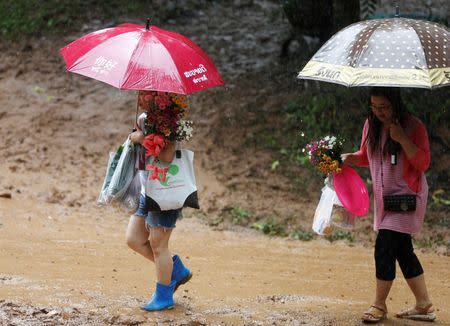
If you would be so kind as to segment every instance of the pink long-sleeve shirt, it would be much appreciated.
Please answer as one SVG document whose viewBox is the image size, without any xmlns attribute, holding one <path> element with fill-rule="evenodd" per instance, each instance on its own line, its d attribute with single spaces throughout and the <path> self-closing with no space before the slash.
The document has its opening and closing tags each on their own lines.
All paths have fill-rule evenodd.
<svg viewBox="0 0 450 326">
<path fill-rule="evenodd" d="M 412 158 L 408 159 L 403 151 L 398 154 L 397 165 L 391 165 L 389 156 L 382 155 L 382 147 L 373 152 L 368 147 L 366 140 L 368 134 L 369 124 L 367 120 L 364 125 L 360 150 L 356 153 L 360 159 L 359 166 L 369 166 L 373 183 L 374 203 L 374 230 L 386 229 L 409 234 L 413 234 L 419 232 L 422 227 L 426 209 L 428 193 L 428 186 L 424 172 L 428 169 L 430 162 L 430 155 L 428 137 L 426 129 L 423 123 L 418 119 L 410 115 L 406 122 L 405 131 L 413 143 L 417 146 L 418 150 Z M 416 195 L 416 210 L 413 212 L 396 212 L 384 211 L 383 202 L 383 195 L 395 195 L 397 194 L 411 194 Z M 382 130 L 381 139 L 381 144 L 384 144 L 389 134 L 389 130 Z"/>
</svg>

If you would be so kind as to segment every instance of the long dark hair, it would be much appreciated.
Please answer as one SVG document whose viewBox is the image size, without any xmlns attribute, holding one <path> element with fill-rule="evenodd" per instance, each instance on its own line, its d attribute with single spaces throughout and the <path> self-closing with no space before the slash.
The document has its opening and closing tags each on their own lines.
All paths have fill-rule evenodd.
<svg viewBox="0 0 450 326">
<path fill-rule="evenodd" d="M 408 112 L 402 100 L 399 88 L 385 87 L 372 87 L 369 92 L 368 105 L 368 117 L 369 127 L 367 141 L 372 153 L 380 148 L 382 125 L 381 121 L 373 114 L 371 107 L 371 96 L 381 96 L 386 98 L 391 103 L 392 109 L 392 120 L 399 123 L 404 129 L 408 113 Z M 397 154 L 401 149 L 400 144 L 388 137 L 383 147 L 383 155 Z"/>
</svg>

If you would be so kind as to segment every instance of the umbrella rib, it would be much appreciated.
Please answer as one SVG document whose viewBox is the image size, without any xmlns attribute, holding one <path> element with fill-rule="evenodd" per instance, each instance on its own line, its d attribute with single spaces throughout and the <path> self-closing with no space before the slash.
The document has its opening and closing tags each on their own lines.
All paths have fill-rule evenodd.
<svg viewBox="0 0 450 326">
<path fill-rule="evenodd" d="M 409 26 L 415 33 L 416 34 L 419 41 L 423 50 L 423 55 L 424 53 L 426 67 L 422 70 L 428 75 L 429 87 L 429 89 L 433 88 L 433 86 L 431 80 L 431 73 L 430 69 L 431 69 L 430 63 L 431 60 L 426 50 L 426 45 L 423 43 L 421 37 L 420 39 L 420 34 L 418 29 L 416 29 L 415 22 L 414 20 L 408 20 Z"/>
<path fill-rule="evenodd" d="M 194 44 L 195 46 L 195 48 L 193 47 L 189 44 L 185 42 L 183 42 L 180 44 L 182 44 L 189 47 L 189 48 L 193 50 L 201 56 L 201 57 L 209 62 L 211 60 L 205 53 L 205 57 L 203 54 L 203 50 L 200 52 L 197 51 L 198 46 Z M 166 38 L 170 38 L 170 39 L 175 41 L 176 43 L 180 43 L 178 39 L 170 35 L 166 34 L 165 34 Z M 177 35 L 179 35 L 191 42 L 193 43 L 191 40 L 184 36 L 180 34 Z M 156 33 L 160 34 L 157 30 Z"/>
<path fill-rule="evenodd" d="M 135 55 L 139 48 L 140 49 L 141 49 L 139 46 L 136 46 L 131 55 L 130 54 L 130 59 L 127 66 L 126 71 L 125 69 L 126 73 L 123 77 L 119 84 L 119 89 L 124 89 L 123 87 L 131 76 L 132 75 L 130 69 L 129 69 L 132 65 L 133 61 L 131 60 Z M 140 32 L 140 36 L 136 44 L 139 45 L 140 41 L 144 35 L 143 32 Z"/>
<path fill-rule="evenodd" d="M 381 25 L 381 21 L 374 25 L 376 26 L 369 32 L 366 33 L 368 33 L 365 44 L 361 44 L 361 50 L 358 51 L 355 47 L 352 49 L 352 53 L 349 55 L 353 57 L 353 52 L 354 54 L 354 59 L 351 60 L 354 62 L 350 62 L 349 65 L 351 67 L 355 67 L 358 62 L 368 48 L 369 47 L 364 47 L 369 41 L 371 37 L 374 33 L 377 28 Z M 371 26 L 366 26 L 363 30 L 358 33 L 359 34 L 363 33 L 366 29 L 367 28 Z M 354 46 L 356 45 L 355 43 Z"/>
<path fill-rule="evenodd" d="M 128 63 L 127 69 L 127 73 L 124 77 L 120 84 L 120 89 L 125 89 L 123 86 L 126 85 L 129 79 L 132 75 L 132 69 L 129 69 L 134 67 L 132 64 L 133 60 L 131 60 L 135 55 L 137 53 L 138 49 L 141 51 L 145 48 L 141 47 L 138 47 L 138 45 L 134 50 L 130 58 L 129 65 Z M 157 37 L 157 36 L 154 30 L 150 30 L 156 38 L 161 42 L 161 39 Z M 139 45 L 141 39 L 146 36 L 145 32 L 143 32 L 138 42 Z M 184 95 L 187 91 L 185 85 L 182 85 L 182 89 Z M 178 66 L 174 65 L 177 70 L 177 71 L 180 76 L 180 72 L 177 67 Z M 170 51 L 167 51 L 168 55 L 173 59 L 171 55 Z M 131 88 L 127 86 L 126 90 Z M 170 37 L 175 40 L 177 39 Z M 165 90 L 161 90 L 159 91 L 163 91 Z M 166 90 L 169 91 L 171 90 Z"/>
</svg>

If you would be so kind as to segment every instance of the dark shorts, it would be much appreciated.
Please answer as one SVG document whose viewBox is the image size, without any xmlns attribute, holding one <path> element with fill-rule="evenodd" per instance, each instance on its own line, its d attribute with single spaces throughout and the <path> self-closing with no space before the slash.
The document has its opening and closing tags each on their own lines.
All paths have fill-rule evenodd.
<svg viewBox="0 0 450 326">
<path fill-rule="evenodd" d="M 149 211 L 148 206 L 146 203 L 146 197 L 142 195 L 140 197 L 139 205 L 138 209 L 134 215 L 136 216 L 145 218 L 146 226 L 156 228 L 156 227 L 169 228 L 175 228 L 177 219 L 181 216 L 181 209 L 174 210 L 160 211 Z"/>
<path fill-rule="evenodd" d="M 382 229 L 378 233 L 376 240 L 374 258 L 375 256 L 376 274 L 377 279 L 388 281 L 391 281 L 395 279 L 396 265 L 397 260 L 406 280 L 423 274 L 423 269 L 417 257 L 414 252 L 411 235 L 390 230 Z"/>
</svg>

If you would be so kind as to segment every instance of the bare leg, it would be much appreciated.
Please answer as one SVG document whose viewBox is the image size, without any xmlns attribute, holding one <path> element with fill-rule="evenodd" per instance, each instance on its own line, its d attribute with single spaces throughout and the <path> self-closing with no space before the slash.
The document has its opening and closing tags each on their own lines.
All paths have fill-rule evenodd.
<svg viewBox="0 0 450 326">
<path fill-rule="evenodd" d="M 133 214 L 130 218 L 126 233 L 126 240 L 127 244 L 130 248 L 143 256 L 149 260 L 154 261 L 153 251 L 150 245 L 149 238 L 149 232 L 145 226 L 145 219 L 141 217 L 138 217 Z"/>
<path fill-rule="evenodd" d="M 386 281 L 378 279 L 376 281 L 376 296 L 375 300 L 374 305 L 387 311 L 386 302 L 386 300 L 390 291 L 393 281 Z"/>
<path fill-rule="evenodd" d="M 159 228 L 150 228 L 150 245 L 153 251 L 153 255 L 156 268 L 156 274 L 158 283 L 166 285 L 170 285 L 171 281 L 171 277 L 173 268 L 173 263 L 172 256 L 168 248 L 169 241 L 172 231 L 172 229 L 157 227 Z"/>
<path fill-rule="evenodd" d="M 407 283 L 414 295 L 416 300 L 416 306 L 419 307 L 425 307 L 431 304 L 431 300 L 430 300 L 425 282 L 424 274 L 420 275 L 406 280 Z"/>
<path fill-rule="evenodd" d="M 393 281 L 387 281 L 381 280 L 377 278 L 376 281 L 376 296 L 374 302 L 362 316 L 362 320 L 365 322 L 369 322 L 373 323 L 378 322 L 386 318 L 387 312 L 386 300 L 391 288 Z"/>
</svg>

